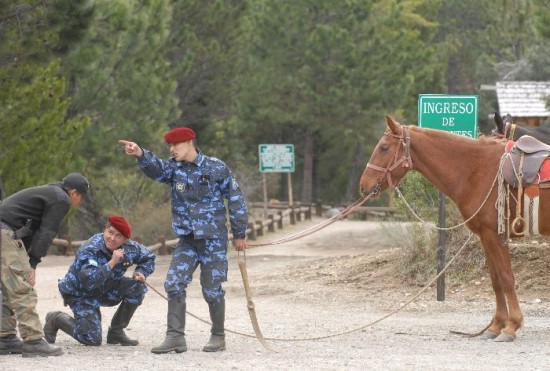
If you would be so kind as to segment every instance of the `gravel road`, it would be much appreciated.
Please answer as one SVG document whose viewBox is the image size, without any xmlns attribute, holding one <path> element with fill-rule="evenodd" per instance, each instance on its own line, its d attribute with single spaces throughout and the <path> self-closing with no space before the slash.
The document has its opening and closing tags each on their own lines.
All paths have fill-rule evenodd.
<svg viewBox="0 0 550 371">
<path fill-rule="evenodd" d="M 181 354 L 154 355 L 149 350 L 163 340 L 165 330 L 166 300 L 153 291 L 149 292 L 127 330 L 128 336 L 140 339 L 137 347 L 110 346 L 86 347 L 60 332 L 57 343 L 65 352 L 64 356 L 41 359 L 27 359 L 14 355 L 0 357 L 0 370 L 199 370 L 546 370 L 550 369 L 550 304 L 542 299 L 521 303 L 525 316 L 525 327 L 513 343 L 501 343 L 449 334 L 451 330 L 474 332 L 483 328 L 492 317 L 494 308 L 491 295 L 467 295 L 463 292 L 451 292 L 445 302 L 435 301 L 435 289 L 430 289 L 409 306 L 374 325 L 369 325 L 392 312 L 417 292 L 420 288 L 369 285 L 369 289 L 359 289 L 356 285 L 336 278 L 352 269 L 355 262 L 371 259 L 381 261 L 393 247 L 380 229 L 380 222 L 345 221 L 338 222 L 308 237 L 283 245 L 252 249 L 246 253 L 251 290 L 262 332 L 266 338 L 284 339 L 267 341 L 275 351 L 266 350 L 253 336 L 236 255 L 231 254 L 229 282 L 225 283 L 227 307 L 226 329 L 251 336 L 244 336 L 231 332 L 227 334 L 227 352 L 204 353 L 200 350 L 209 337 L 209 325 L 188 315 L 186 332 L 189 351 Z M 72 261 L 71 257 L 47 256 L 37 270 L 38 309 L 42 319 L 50 310 L 64 310 L 56 285 L 57 279 L 63 276 Z M 204 319 L 208 317 L 207 307 L 201 296 L 198 278 L 190 286 L 187 311 Z M 168 256 L 158 256 L 157 271 L 149 278 L 149 283 L 163 292 L 162 285 L 169 260 Z M 319 219 L 299 224 L 262 238 L 267 241 L 293 233 L 320 222 Z M 102 308 L 104 340 L 114 309 Z"/>
</svg>

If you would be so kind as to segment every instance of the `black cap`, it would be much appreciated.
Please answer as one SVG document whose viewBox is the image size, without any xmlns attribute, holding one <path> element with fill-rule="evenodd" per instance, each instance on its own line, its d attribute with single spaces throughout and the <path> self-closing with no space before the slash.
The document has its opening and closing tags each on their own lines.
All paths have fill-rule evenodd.
<svg viewBox="0 0 550 371">
<path fill-rule="evenodd" d="M 63 185 L 69 189 L 74 189 L 81 194 L 82 194 L 87 202 L 92 202 L 90 194 L 90 185 L 88 180 L 82 174 L 78 173 L 71 173 L 62 179 Z"/>
</svg>

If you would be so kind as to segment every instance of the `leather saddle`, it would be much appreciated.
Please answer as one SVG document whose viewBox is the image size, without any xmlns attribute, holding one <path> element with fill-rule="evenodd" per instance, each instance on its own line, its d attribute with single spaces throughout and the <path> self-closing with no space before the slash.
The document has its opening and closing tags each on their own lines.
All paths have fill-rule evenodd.
<svg viewBox="0 0 550 371">
<path fill-rule="evenodd" d="M 531 136 L 526 135 L 521 137 L 513 144 L 509 150 L 509 155 L 505 160 L 503 167 L 503 175 L 507 183 L 516 188 L 519 186 L 519 182 L 521 179 L 521 187 L 523 188 L 531 184 L 538 184 L 540 180 L 539 174 L 542 164 L 550 155 L 550 145 L 545 144 Z"/>
</svg>

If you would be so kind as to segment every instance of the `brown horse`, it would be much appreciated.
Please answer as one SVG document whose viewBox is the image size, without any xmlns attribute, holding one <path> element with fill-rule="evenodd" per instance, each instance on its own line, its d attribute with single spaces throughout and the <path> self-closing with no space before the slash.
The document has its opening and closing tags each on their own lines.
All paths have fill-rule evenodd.
<svg viewBox="0 0 550 371">
<path fill-rule="evenodd" d="M 491 322 L 483 333 L 482 337 L 496 341 L 513 341 L 516 336 L 516 331 L 523 326 L 523 317 L 515 289 L 515 279 L 512 269 L 511 260 L 507 244 L 497 231 L 498 212 L 495 206 L 498 194 L 497 175 L 501 158 L 505 150 L 505 142 L 495 138 L 472 139 L 443 131 L 401 125 L 391 117 L 386 116 L 388 128 L 375 148 L 360 181 L 360 190 L 363 195 L 378 193 L 390 187 L 395 187 L 408 171 L 415 170 L 421 173 L 436 187 L 454 201 L 467 223 L 468 228 L 479 237 L 482 243 L 496 299 L 496 310 Z"/>
</svg>

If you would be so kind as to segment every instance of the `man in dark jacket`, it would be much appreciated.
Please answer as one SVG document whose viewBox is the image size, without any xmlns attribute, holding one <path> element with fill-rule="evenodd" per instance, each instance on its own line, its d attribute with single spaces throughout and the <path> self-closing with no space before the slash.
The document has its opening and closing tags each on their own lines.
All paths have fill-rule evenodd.
<svg viewBox="0 0 550 371">
<path fill-rule="evenodd" d="M 1 271 L 2 291 L 2 316 L 0 334 L 0 355 L 22 353 L 23 357 L 54 356 L 63 354 L 61 348 L 49 345 L 43 338 L 44 334 L 36 308 L 37 296 L 34 286 L 36 281 L 35 270 L 42 257 L 46 255 L 47 251 L 58 231 L 60 224 L 71 207 L 76 208 L 85 200 L 90 200 L 88 180 L 80 173 L 70 173 L 60 182 L 24 189 L 4 199 L 0 205 L 0 219 L 2 255 Z M 23 341 L 23 343 L 17 336 L 16 326 Z"/>
<path fill-rule="evenodd" d="M 65 313 L 58 311 L 48 313 L 44 327 L 45 338 L 50 343 L 54 343 L 59 329 L 65 332 L 82 344 L 99 346 L 102 341 L 101 318 L 100 307 L 120 304 L 112 320 L 107 336 L 107 343 L 128 346 L 138 345 L 138 341 L 128 338 L 124 331 L 138 307 L 142 302 L 147 291 L 145 280 L 155 270 L 155 255 L 143 245 L 131 240 L 131 227 L 125 219 L 119 216 L 111 216 L 104 232 L 94 235 L 80 247 L 74 261 L 65 277 L 58 282 L 59 289 L 66 305 L 69 305 L 74 314 L 74 319 Z M 133 278 L 125 277 L 126 270 L 135 264 Z"/>
</svg>

